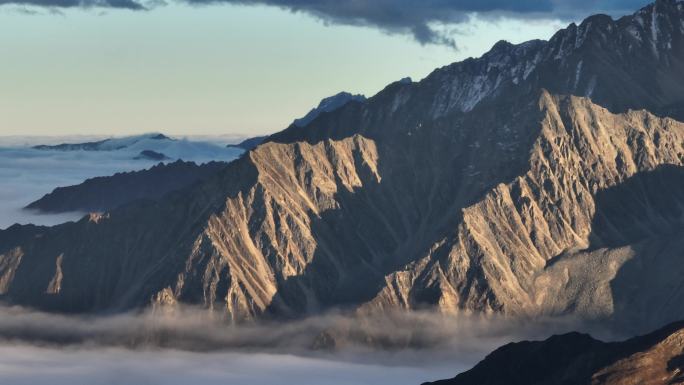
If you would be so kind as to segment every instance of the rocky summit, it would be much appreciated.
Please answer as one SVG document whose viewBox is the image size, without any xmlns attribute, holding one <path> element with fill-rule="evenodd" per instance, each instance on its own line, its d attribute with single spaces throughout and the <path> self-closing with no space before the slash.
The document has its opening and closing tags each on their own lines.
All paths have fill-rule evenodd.
<svg viewBox="0 0 684 385">
<path fill-rule="evenodd" d="M 197 185 L 152 201 L 130 203 L 100 215 L 53 227 L 15 226 L 0 232 L 0 292 L 5 302 L 61 312 L 116 311 L 155 305 L 198 304 L 236 321 L 268 317 L 297 317 L 336 308 L 365 312 L 433 307 L 445 312 L 502 313 L 513 316 L 571 315 L 594 320 L 611 320 L 642 331 L 684 317 L 684 226 L 684 3 L 661 0 L 619 20 L 598 14 L 558 32 L 551 39 L 515 45 L 500 41 L 486 55 L 440 68 L 420 82 L 397 81 L 366 101 L 353 100 L 302 125 L 293 124 Z"/>
</svg>

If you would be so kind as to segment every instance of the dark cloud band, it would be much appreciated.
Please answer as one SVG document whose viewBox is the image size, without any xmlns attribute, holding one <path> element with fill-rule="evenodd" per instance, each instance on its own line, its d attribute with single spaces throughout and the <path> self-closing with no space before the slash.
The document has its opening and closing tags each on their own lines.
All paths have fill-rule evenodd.
<svg viewBox="0 0 684 385">
<path fill-rule="evenodd" d="M 570 19 L 583 17 L 597 12 L 616 13 L 634 11 L 649 0 L 446 0 L 177 0 L 192 4 L 215 4 L 260 5 L 277 7 L 291 11 L 305 13 L 332 24 L 368 26 L 380 29 L 388 33 L 409 34 L 422 44 L 440 44 L 455 45 L 454 40 L 434 26 L 441 24 L 456 24 L 465 22 L 471 14 L 476 13 L 492 16 L 505 15 L 511 17 L 531 18 L 536 17 Z M 0 0 L 0 4 L 11 3 L 55 7 L 106 7 L 139 10 L 147 8 L 137 0 Z"/>
<path fill-rule="evenodd" d="M 504 0 L 185 0 L 194 3 L 226 3 L 244 5 L 263 5 L 279 7 L 290 11 L 307 13 L 330 23 L 337 24 L 371 26 L 389 33 L 398 33 L 411 34 L 419 42 L 425 44 L 432 43 L 454 45 L 453 40 L 434 29 L 434 24 L 451 24 L 462 23 L 468 19 L 468 15 L 474 12 L 501 12 L 521 14 L 545 12 L 551 12 L 553 8 L 549 0 L 518 0 L 514 1 Z"/>
<path fill-rule="evenodd" d="M 263 5 L 279 7 L 290 11 L 307 13 L 330 23 L 338 24 L 372 26 L 389 33 L 400 33 L 411 34 L 421 44 L 443 44 L 454 45 L 454 41 L 434 27 L 437 24 L 456 24 L 465 22 L 470 14 L 476 13 L 492 16 L 505 15 L 509 17 L 536 18 L 556 18 L 565 19 L 580 18 L 597 12 L 616 13 L 632 11 L 645 4 L 649 0 L 605 0 L 601 1 L 591 0 L 184 0 L 193 3 L 225 3 L 245 5 Z"/>
</svg>

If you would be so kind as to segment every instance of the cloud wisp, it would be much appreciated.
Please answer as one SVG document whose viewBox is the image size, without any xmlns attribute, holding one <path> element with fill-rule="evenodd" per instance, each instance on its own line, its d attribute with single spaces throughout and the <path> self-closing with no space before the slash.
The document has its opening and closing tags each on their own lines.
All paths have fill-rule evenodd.
<svg viewBox="0 0 684 385">
<path fill-rule="evenodd" d="M 300 353 L 315 351 L 372 350 L 451 350 L 457 348 L 460 353 L 479 353 L 480 346 L 507 339 L 509 335 L 526 336 L 543 336 L 550 331 L 572 330 L 577 324 L 569 320 L 554 319 L 535 322 L 532 328 L 527 322 L 483 316 L 453 316 L 429 311 L 417 312 L 390 312 L 374 315 L 350 315 L 335 312 L 294 321 L 264 321 L 237 325 L 227 321 L 218 313 L 190 306 L 150 309 L 145 311 L 104 316 L 72 316 L 47 313 L 16 307 L 0 307 L 0 341 L 20 341 L 46 345 L 80 345 L 115 346 L 133 348 L 162 347 L 193 351 L 237 350 Z"/>
</svg>

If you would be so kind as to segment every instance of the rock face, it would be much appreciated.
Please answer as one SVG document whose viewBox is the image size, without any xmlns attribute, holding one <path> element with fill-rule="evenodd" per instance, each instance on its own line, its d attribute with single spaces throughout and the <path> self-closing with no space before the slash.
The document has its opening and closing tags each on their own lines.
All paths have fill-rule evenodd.
<svg viewBox="0 0 684 385">
<path fill-rule="evenodd" d="M 445 312 L 500 312 L 514 316 L 573 314 L 589 318 L 630 320 L 630 327 L 641 329 L 684 317 L 682 282 L 684 184 L 682 180 L 684 152 L 684 3 L 662 0 L 618 21 L 599 15 L 557 33 L 549 42 L 537 41 L 516 46 L 500 42 L 488 54 L 439 69 L 419 83 L 397 82 L 363 103 L 351 102 L 302 126 L 291 125 L 198 186 L 151 203 L 125 206 L 104 217 L 49 228 L 15 227 L 0 233 L 0 280 L 5 301 L 52 310 L 85 312 L 181 302 L 199 304 L 236 320 L 268 316 L 299 316 L 338 307 L 367 312 L 434 306 Z M 57 273 L 59 265 L 59 292 L 47 292 Z"/>
<path fill-rule="evenodd" d="M 382 307 L 387 305 L 412 307 L 421 300 L 416 290 L 434 289 L 434 303 L 446 310 L 457 308 L 480 309 L 518 313 L 541 312 L 556 314 L 576 312 L 599 317 L 615 312 L 615 284 L 627 263 L 644 263 L 657 257 L 651 253 L 663 252 L 666 244 L 676 249 L 657 263 L 663 267 L 677 260 L 684 249 L 677 235 L 681 230 L 684 187 L 682 160 L 684 137 L 684 125 L 673 120 L 656 118 L 644 111 L 615 115 L 583 99 L 574 97 L 557 99 L 546 95 L 539 101 L 543 114 L 541 130 L 530 150 L 525 173 L 490 189 L 477 202 L 462 209 L 462 220 L 451 234 L 435 242 L 433 250 L 403 270 L 386 277 L 386 288 L 367 306 Z M 680 294 L 677 290 L 669 292 L 652 292 L 648 290 L 632 290 L 638 297 L 649 291 L 655 301 L 649 306 L 663 306 Z M 678 268 L 661 270 L 649 279 L 675 285 L 680 281 Z M 479 277 L 484 285 L 477 291 L 467 284 L 469 277 Z M 644 248 L 641 242 L 656 238 L 660 247 Z M 667 143 L 664 149 L 648 138 L 665 138 Z M 644 249 L 640 254 L 632 252 L 636 247 Z M 638 285 L 640 277 L 629 284 Z"/>
<path fill-rule="evenodd" d="M 48 213 L 55 213 L 76 211 L 89 212 L 104 212 L 137 200 L 157 200 L 170 192 L 180 190 L 206 179 L 217 173 L 228 164 L 223 162 L 211 162 L 199 165 L 192 162 L 178 161 L 166 164 L 160 163 L 147 170 L 119 173 L 112 176 L 91 178 L 78 185 L 58 188 L 40 199 L 29 204 L 26 208 Z"/>
<path fill-rule="evenodd" d="M 454 379 L 432 382 L 424 385 L 552 385 L 598 385 L 657 384 L 668 385 L 682 383 L 684 379 L 684 323 L 680 322 L 665 327 L 648 335 L 638 337 L 622 342 L 606 343 L 596 340 L 585 334 L 576 333 L 554 336 L 544 341 L 513 343 L 499 348 L 470 370 L 458 375 Z"/>
</svg>

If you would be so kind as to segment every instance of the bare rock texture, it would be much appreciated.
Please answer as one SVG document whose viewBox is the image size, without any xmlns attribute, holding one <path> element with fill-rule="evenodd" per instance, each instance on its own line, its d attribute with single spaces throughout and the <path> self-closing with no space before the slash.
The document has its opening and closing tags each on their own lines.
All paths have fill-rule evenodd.
<svg viewBox="0 0 684 385">
<path fill-rule="evenodd" d="M 662 0 L 618 21 L 599 15 L 557 33 L 549 42 L 537 41 L 516 46 L 500 42 L 488 54 L 439 69 L 419 83 L 396 82 L 365 102 L 351 101 L 303 126 L 291 125 L 204 182 L 152 202 L 136 202 L 97 217 L 50 228 L 16 226 L 0 233 L 0 293 L 7 302 L 66 312 L 113 311 L 151 305 L 196 303 L 236 321 L 265 317 L 296 317 L 336 307 L 363 312 L 434 307 L 446 312 L 498 312 L 513 316 L 574 315 L 594 319 L 630 320 L 629 326 L 641 329 L 684 317 L 681 265 L 684 249 L 682 233 L 684 138 L 684 3 Z"/>
<path fill-rule="evenodd" d="M 633 111 L 617 116 L 581 98 L 554 98 L 547 94 L 540 99 L 540 108 L 544 113 L 540 134 L 529 152 L 529 170 L 509 183 L 497 185 L 475 204 L 463 209 L 463 220 L 451 235 L 438 241 L 423 259 L 386 278 L 386 287 L 368 306 L 381 308 L 389 304 L 410 308 L 420 301 L 419 294 L 436 287 L 434 303 L 445 310 L 478 309 L 524 314 L 541 312 L 555 314 L 578 312 L 601 317 L 615 312 L 611 284 L 633 251 L 644 238 L 672 236 L 670 261 L 676 261 L 683 250 L 681 242 L 674 242 L 682 228 L 682 209 L 684 202 L 684 170 L 681 166 L 684 152 L 684 125 L 674 120 L 656 118 L 647 113 Z M 655 297 L 678 295 L 681 277 L 676 267 L 669 267 L 650 278 L 656 281 L 666 281 L 674 290 L 660 293 Z M 476 291 L 472 285 L 462 286 L 470 277 L 477 277 L 487 284 Z M 651 311 L 657 311 L 661 301 L 644 303 Z M 648 250 L 643 250 L 637 258 L 646 257 Z M 586 269 L 593 262 L 596 268 Z M 660 263 L 668 265 L 664 257 Z"/>
</svg>

